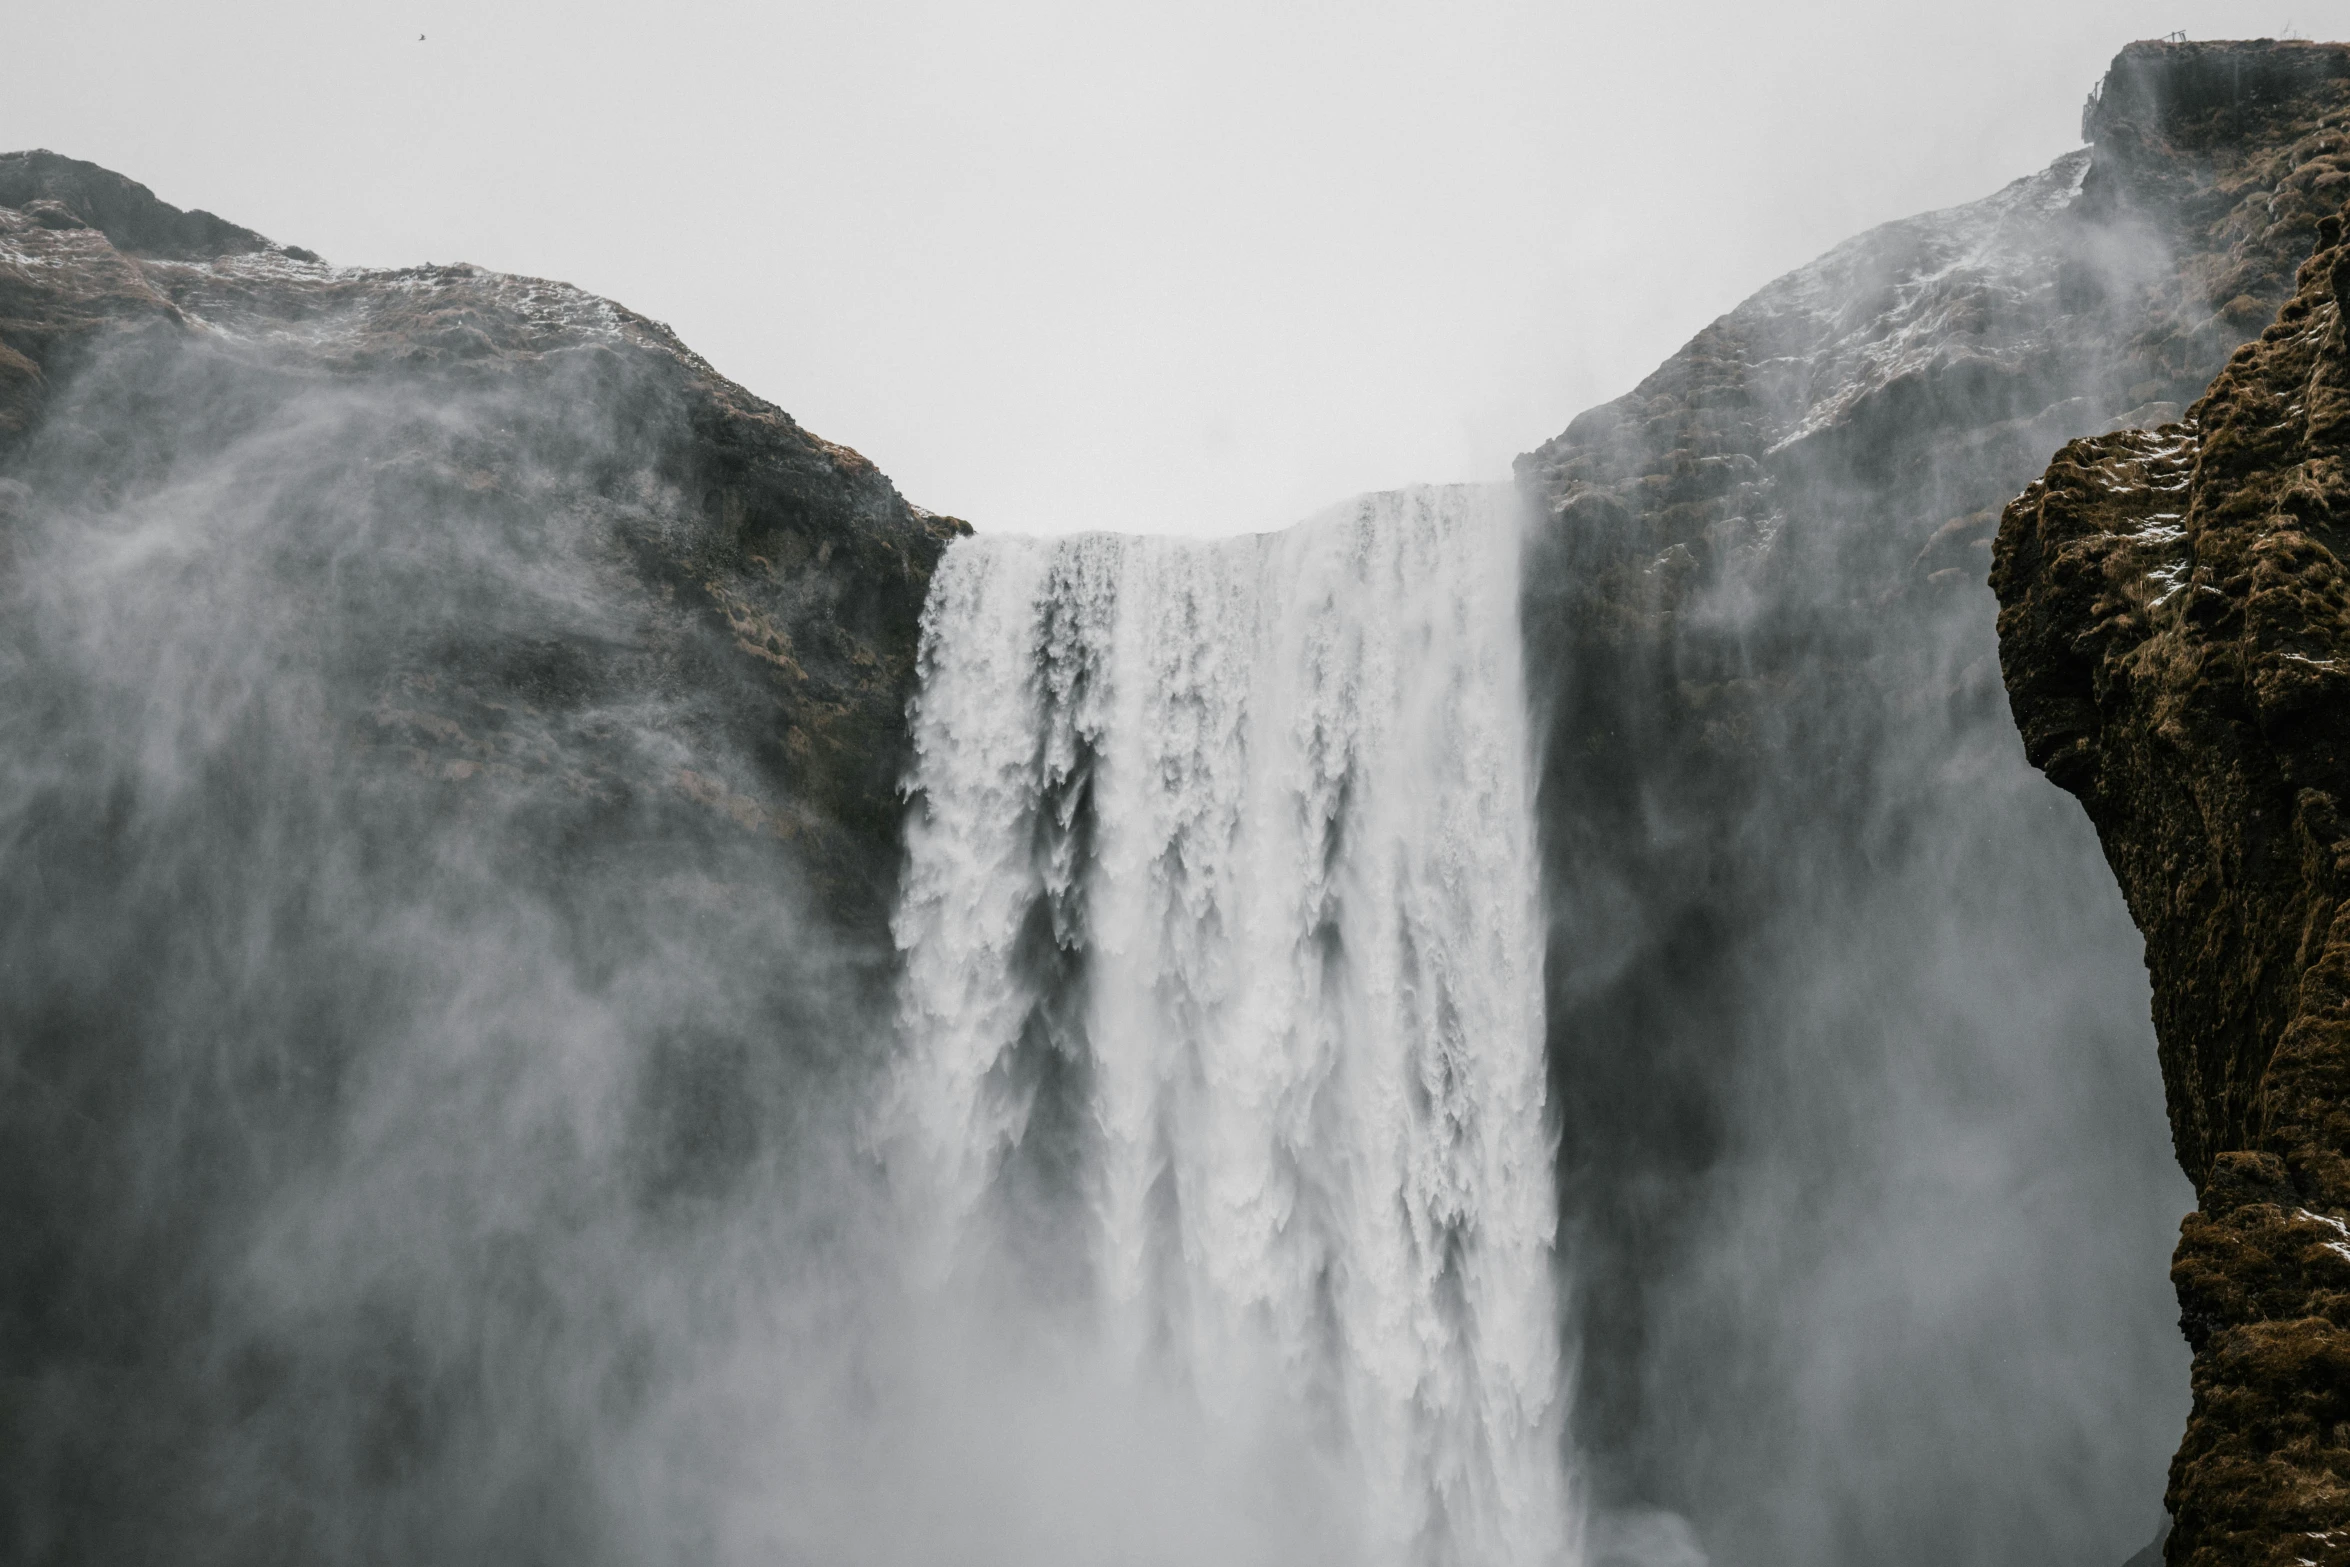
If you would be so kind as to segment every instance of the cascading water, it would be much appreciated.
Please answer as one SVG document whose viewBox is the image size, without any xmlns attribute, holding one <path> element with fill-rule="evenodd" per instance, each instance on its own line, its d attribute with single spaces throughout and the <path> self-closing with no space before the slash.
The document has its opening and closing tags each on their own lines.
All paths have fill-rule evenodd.
<svg viewBox="0 0 2350 1567">
<path fill-rule="evenodd" d="M 1552 1140 L 1544 1114 L 1539 910 L 1517 609 L 1518 512 L 1507 486 L 1461 486 L 1372 496 L 1286 532 L 1205 543 L 1115 536 L 964 539 L 941 562 L 925 616 L 908 867 L 895 930 L 906 960 L 892 1145 L 903 1192 L 933 1241 L 934 1279 L 1013 1281 L 1026 1308 L 1121 1375 L 1179 1390 L 1233 1442 L 1270 1419 L 1315 1430 L 1363 1562 L 1501 1564 L 1562 1561 L 1575 1553 L 1559 1430 L 1562 1373 L 1552 1272 Z"/>
</svg>

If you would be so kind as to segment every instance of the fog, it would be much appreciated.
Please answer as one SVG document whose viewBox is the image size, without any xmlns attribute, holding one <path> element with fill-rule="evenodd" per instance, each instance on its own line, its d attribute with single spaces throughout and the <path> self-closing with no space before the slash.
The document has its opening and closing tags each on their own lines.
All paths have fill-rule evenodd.
<svg viewBox="0 0 2350 1567">
<path fill-rule="evenodd" d="M 1437 603 L 1435 567 L 1279 572 L 1313 542 L 957 546 L 1062 581 L 995 606 L 1011 651 L 954 709 L 999 748 L 953 770 L 945 735 L 906 779 L 924 884 L 874 845 L 849 890 L 813 862 L 767 708 L 727 666 L 730 631 L 679 606 L 714 524 L 659 456 L 685 420 L 673 388 L 582 353 L 512 376 L 408 363 L 319 375 L 235 335 L 123 332 L 69 371 L 0 490 L 0 1174 L 9 1221 L 5 1527 L 27 1559 L 358 1562 L 1589 1562 L 1602 1567 L 2119 1562 L 2151 1536 L 2186 1391 L 2164 1261 L 2187 1191 L 2169 1156 L 2137 942 L 2081 813 L 2025 768 L 1999 692 L 1988 593 L 1941 562 L 2068 435 L 2117 414 L 2091 367 L 1953 402 L 1886 437 L 1779 462 L 1771 504 L 1675 557 L 1624 511 L 1559 518 L 1483 491 L 1432 507 L 1528 522 L 1526 563 L 1477 552 L 1477 594 Z M 1402 480 L 1488 479 L 1767 278 L 1871 220 L 1981 194 L 2071 145 L 2081 93 L 2140 16 L 1554 9 L 996 13 L 886 6 L 769 12 L 76 13 L 10 24 L 33 56 L 106 62 L 106 93 L 52 72 L 0 107 L 0 142 L 47 143 L 346 262 L 453 257 L 567 277 L 669 320 L 722 368 L 880 462 L 915 499 L 1000 530 L 1236 533 Z M 940 1204 L 908 1197 L 903 1099 L 937 1056 L 963 1204 L 1056 1215 L 929 1250 Z M 1479 918 L 1547 915 L 1541 1059 L 1479 987 L 1532 982 Z M 2034 251 L 2124 285 L 2160 260 L 2126 224 Z M 1264 1040 L 1263 1125 L 1222 1126 L 1218 1047 Z M 1388 1025 L 1414 1042 L 1357 1098 L 1346 1072 Z M 1115 1265 L 1149 1276 L 1111 1331 L 1089 1314 Z M 1597 420 L 1586 442 L 1640 477 L 1637 422 Z M 1265 940 L 1225 890 L 1262 885 L 1288 921 Z M 1156 707 L 1101 719 L 1121 657 Z M 2244 8 L 2186 7 L 2162 24 L 2243 31 Z M 1512 712 L 1464 740 L 1465 690 Z"/>
<path fill-rule="evenodd" d="M 2172 264 L 2162 233 L 2087 195 L 2078 154 L 1991 199 L 1859 237 L 1718 325 L 1704 345 L 1529 459 L 1525 477 L 1560 499 L 1536 518 L 1525 575 L 1530 685 L 1542 730 L 1552 1089 L 1561 1122 L 1562 1245 L 1581 1350 L 1577 1453 L 1596 1501 L 1595 1560 L 1644 1567 L 1695 1562 L 1992 1564 L 2121 1560 L 2154 1536 L 2188 1391 L 2166 1260 L 2192 1192 L 2172 1159 L 2139 942 L 2083 812 L 2024 764 L 2000 682 L 1992 598 L 1978 585 L 2000 506 L 2067 436 L 2119 416 L 2146 282 Z M 1989 318 L 1970 346 L 2003 359 L 1917 369 L 1894 409 L 1857 400 L 1836 425 L 1808 420 L 1876 350 L 1972 305 Z M 2101 304 L 2065 310 L 2049 284 L 2069 267 Z M 1726 477 L 1710 492 L 1691 481 L 1690 453 L 1721 452 Z"/>
<path fill-rule="evenodd" d="M 1898 4 L 1304 3 L 1101 6 L 916 0 L 470 6 L 444 0 L 325 7 L 257 0 L 202 11 L 135 0 L 15 7 L 5 26 L 11 55 L 33 61 L 0 105 L 0 147 L 46 146 L 124 171 L 180 206 L 201 206 L 342 263 L 468 262 L 576 283 L 669 323 L 726 373 L 875 460 L 912 500 L 995 529 L 1219 533 L 1285 525 L 1348 494 L 1418 482 L 1490 479 L 1581 410 L 1624 391 L 1702 325 L 1770 278 L 1872 224 L 1981 196 L 2075 145 L 2081 100 L 2122 42 L 2184 28 L 2193 37 L 2350 34 L 2343 0 Z"/>
<path fill-rule="evenodd" d="M 681 766 L 766 795 L 737 692 L 692 672 L 708 633 L 645 586 L 632 555 L 701 520 L 650 474 L 663 408 L 578 355 L 533 383 L 394 372 L 332 385 L 219 338 L 188 350 L 167 335 L 126 339 L 79 372 L 2 492 L 8 572 L 0 756 L 6 1203 L 11 1222 L 7 1529 L 19 1561 L 701 1561 L 740 1528 L 729 1464 L 757 1462 L 765 1488 L 816 1467 L 772 1458 L 795 1443 L 830 1452 L 817 1409 L 855 1378 L 864 1178 L 841 1112 L 871 1059 L 878 952 L 807 902 L 793 853 L 675 788 Z"/>
<path fill-rule="evenodd" d="M 0 1071 L 0 1210 L 8 1214 L 0 1541 L 20 1561 L 824 1563 L 1401 1561 L 1412 1544 L 1360 1516 L 1372 1499 L 1411 1511 L 1437 1483 L 1398 1457 L 1406 1487 L 1376 1493 L 1283 1352 L 1314 1349 L 1330 1285 L 1290 1281 L 1292 1342 L 1258 1343 L 1245 1289 L 1221 1359 L 1133 1356 L 1094 1330 L 1059 1258 L 1006 1245 L 944 1272 L 925 1261 L 939 1206 L 908 1197 L 904 1098 L 945 1091 L 898 1032 L 892 853 L 824 891 L 760 688 L 740 674 L 728 624 L 675 590 L 711 571 L 711 517 L 667 469 L 687 413 L 658 361 L 572 345 L 504 367 L 402 358 L 355 377 L 322 374 L 313 352 L 345 326 L 330 314 L 294 348 L 234 332 L 123 331 L 78 358 L 0 485 Z M 1347 1416 L 1412 1449 L 1422 1410 L 1388 1365 L 1445 1306 L 1453 1251 L 1495 1253 L 1470 1293 L 1527 1341 L 1458 1398 L 1438 1475 L 1477 1472 L 1490 1431 L 1515 1445 L 1485 1489 L 1560 1488 L 1538 1031 L 1533 886 L 1523 794 L 1489 786 L 1523 757 L 1507 504 L 1482 532 L 1473 661 L 1429 678 L 1477 681 L 1486 770 L 1448 788 L 1499 817 L 1460 839 L 1519 879 L 1498 996 L 1517 1048 L 1465 1060 L 1457 1021 L 1438 1040 L 1467 1078 L 1498 1074 L 1491 1119 L 1518 1139 L 1480 1240 L 1457 1237 L 1397 1287 L 1425 1296 L 1408 1322 L 1365 1300 Z M 1454 896 L 1419 935 L 1431 963 L 1480 962 L 1479 902 Z M 1336 1172 L 1376 1153 L 1395 1084 L 1372 1081 L 1361 1139 L 1297 1145 Z M 968 1130 L 980 1181 L 1052 1159 L 982 1119 Z M 1449 776 L 1450 752 L 1405 732 L 1386 774 Z M 1346 603 L 1323 611 L 1296 663 L 1374 620 Z M 1533 1507 L 1527 1561 L 1568 1548 L 1552 1509 Z M 1429 572 L 1392 563 L 1379 582 L 1408 606 Z M 1362 1072 L 1307 993 L 1299 1017 Z M 1485 1500 L 1461 1498 L 1447 1527 L 1475 1539 Z M 1410 811 L 1388 811 L 1384 842 L 1412 853 Z M 1420 1231 L 1457 1223 L 1441 1180 Z M 1367 1262 L 1341 1241 L 1317 1265 L 1326 1276 Z M 1474 1022 L 1485 996 L 1471 977 L 1449 1003 Z M 1381 1231 L 1378 1175 L 1355 1222 Z M 932 1000 L 960 1027 L 954 974 Z M 1423 722 L 1444 707 L 1405 679 Z M 1431 1377 L 1461 1356 L 1429 1346 Z"/>
<path fill-rule="evenodd" d="M 1219 1358 L 1132 1356 L 1092 1329 L 1060 1258 L 989 1244 L 944 1272 L 924 1261 L 940 1205 L 908 1204 L 906 1099 L 953 1092 L 919 1041 L 896 1045 L 887 881 L 866 896 L 818 895 L 760 736 L 761 700 L 726 674 L 727 634 L 666 591 L 711 524 L 662 472 L 682 409 L 643 362 L 571 349 L 520 371 L 406 362 L 335 380 L 281 347 L 167 331 L 119 334 L 73 368 L 0 491 L 7 565 L 0 675 L 1 1204 L 10 1217 L 0 1536 L 22 1561 L 846 1562 L 1400 1562 L 1418 1530 L 1361 1516 L 1437 1484 L 1399 1452 L 1399 1488 L 1373 1492 L 1328 1409 L 1289 1394 L 1339 1274 L 1373 1260 L 1340 1239 L 1288 1289 L 1291 1341 L 1258 1343 L 1245 1288 Z M 1479 700 L 1482 769 L 1445 788 L 1497 819 L 1463 825 L 1460 846 L 1518 877 L 1520 899 L 1499 937 L 1456 895 L 1417 930 L 1429 962 L 1500 971 L 1456 986 L 1441 1044 L 1518 1140 L 1474 1242 L 1471 1298 L 1525 1339 L 1457 1399 L 1437 1474 L 1476 1473 L 1496 1431 L 1515 1452 L 1444 1525 L 1471 1540 L 1506 1501 L 1544 1520 L 1511 1559 L 1547 1560 L 1568 1544 L 1543 1497 L 1560 1487 L 1537 1007 L 1535 912 L 1523 793 L 1490 788 L 1523 760 L 1506 492 L 1481 532 L 1472 659 L 1433 674 Z M 1345 1416 L 1413 1450 L 1421 1404 L 1388 1395 L 1452 1273 L 1419 1269 L 1359 1302 Z M 1336 1204 L 1352 1163 L 1378 1157 L 1392 1084 L 1372 1075 L 1357 1141 L 1305 1139 Z M 984 1034 L 990 1011 L 959 1012 L 952 940 L 905 939 L 948 976 L 909 1009 Z M 982 1118 L 968 1130 L 978 1182 L 1052 1157 Z M 1307 992 L 1297 1025 L 1326 1038 L 1306 1080 L 1367 1071 Z M 1404 730 L 1382 775 L 1449 777 L 1450 752 Z M 1423 523 L 1418 571 L 1392 561 L 1373 586 L 1410 606 L 1441 536 Z M 1345 603 L 1310 623 L 1298 664 L 1373 618 Z M 1515 1052 L 1461 1054 L 1489 1002 L 1514 1032 Z M 1411 812 L 1390 808 L 1381 842 L 1411 850 Z M 1393 658 L 1422 722 L 1446 710 Z M 1377 1174 L 1351 1222 L 1382 1230 Z M 1376 973 L 1359 1021 L 1379 1034 Z M 1389 1293 L 1428 1297 L 1393 1323 Z M 1004 819 L 1020 862 L 1030 817 Z"/>
</svg>

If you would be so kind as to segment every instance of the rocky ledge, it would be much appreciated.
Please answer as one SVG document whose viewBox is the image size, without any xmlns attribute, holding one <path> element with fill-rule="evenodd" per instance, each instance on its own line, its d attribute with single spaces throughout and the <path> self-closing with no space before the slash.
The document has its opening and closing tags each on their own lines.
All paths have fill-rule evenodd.
<svg viewBox="0 0 2350 1567">
<path fill-rule="evenodd" d="M 2236 352 L 2205 393 L 2175 421 L 2071 442 L 2003 514 L 1993 561 L 2002 669 L 2029 759 L 2085 804 L 2144 939 L 2175 1149 L 2199 1196 L 2183 1226 L 2172 1272 L 2193 1357 L 2193 1410 L 2166 1497 L 2177 1523 L 2166 1556 L 2177 1567 L 2350 1561 L 2350 822 L 2350 373 L 2350 256 L 2340 215 L 2327 215 L 2274 323 Z M 2350 123 L 2337 111 L 2294 145 L 2294 186 L 2338 200 L 2350 192 Z"/>
</svg>

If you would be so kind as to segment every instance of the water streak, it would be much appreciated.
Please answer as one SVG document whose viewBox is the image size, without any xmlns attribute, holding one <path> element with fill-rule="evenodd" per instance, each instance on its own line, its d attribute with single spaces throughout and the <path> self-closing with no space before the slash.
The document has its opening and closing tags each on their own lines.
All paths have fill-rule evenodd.
<svg viewBox="0 0 2350 1567">
<path fill-rule="evenodd" d="M 1185 1390 L 1213 1428 L 1240 1432 L 1272 1409 L 1317 1431 L 1360 1530 L 1360 1561 L 1498 1564 L 1563 1560 L 1573 1535 L 1558 1430 L 1562 1374 L 1552 1269 L 1552 1140 L 1545 1123 L 1538 897 L 1517 613 L 1518 519 L 1507 487 L 1462 486 L 1370 496 L 1287 532 L 1204 543 L 1107 535 L 962 540 L 942 560 L 926 611 L 909 863 L 895 930 L 906 961 L 893 1152 L 905 1192 L 931 1233 L 937 1279 L 1016 1276 L 1027 1300 L 1113 1365 Z"/>
</svg>

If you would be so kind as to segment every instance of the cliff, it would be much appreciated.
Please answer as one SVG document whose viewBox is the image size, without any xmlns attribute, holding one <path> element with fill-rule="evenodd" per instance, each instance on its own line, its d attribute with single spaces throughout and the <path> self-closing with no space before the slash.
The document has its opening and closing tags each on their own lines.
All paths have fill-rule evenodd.
<svg viewBox="0 0 2350 1567">
<path fill-rule="evenodd" d="M 2085 805 L 2146 944 L 2173 1138 L 2199 1199 L 2182 1226 L 2172 1274 L 2194 1359 L 2194 1412 L 2170 1477 L 2173 1564 L 2334 1562 L 2350 1554 L 2350 1005 L 2350 834 L 2340 815 L 2350 748 L 2350 334 L 2350 259 L 2340 215 L 2326 216 L 2276 318 L 2177 420 L 2070 443 L 2003 515 L 1992 574 L 2006 684 L 2030 760 Z M 2338 116 L 2292 145 L 2293 182 L 2329 204 L 2350 194 L 2350 141 Z"/>
<path fill-rule="evenodd" d="M 38 151 L 0 157 L 0 851 L 0 1553 L 15 1561 L 648 1560 L 655 1522 L 599 1476 L 622 1432 L 645 1428 L 725 1313 L 695 1293 L 744 1271 L 698 1251 L 756 1232 L 774 1255 L 810 1257 L 839 1232 L 792 1231 L 854 1077 L 884 1055 L 891 906 L 919 613 L 932 567 L 961 525 L 906 504 L 873 465 L 724 378 L 659 324 L 567 285 L 464 267 L 339 268 L 81 162 Z"/>
<path fill-rule="evenodd" d="M 2176 1432 L 2174 1336 L 2154 1260 L 2175 1207 L 2163 1170 L 2135 935 L 2105 900 L 2096 842 L 2023 768 L 1999 697 L 1992 603 L 1980 586 L 2002 507 L 2065 439 L 2174 419 L 2295 289 L 2295 267 L 2350 182 L 2338 127 L 2350 99 L 2350 50 L 2328 44 L 2134 44 L 2120 55 L 2083 117 L 2091 146 L 1981 202 L 1877 228 L 1774 283 L 1713 324 L 1638 387 L 1519 461 L 1536 513 L 1524 589 L 1530 669 L 1547 720 L 1542 787 L 1554 1097 L 1562 1116 L 1561 1199 L 1586 1345 L 1578 1417 L 1601 1503 L 1686 1513 L 1710 1549 L 1758 1559 L 1964 1561 L 2118 1559 L 2153 1529 L 2152 1482 Z M 2247 946 L 2223 959 L 2254 988 L 2287 985 L 2284 968 Z M 2191 1497 L 2170 1559 L 2198 1549 Z M 2165 1063 L 2187 1048 L 2161 999 Z M 2202 1133 L 2182 1133 L 2181 1152 L 2201 1180 Z M 2081 1148 L 2100 1148 L 2105 1178 L 2080 1174 Z M 1935 1235 L 1934 1257 L 1906 1253 L 1901 1236 Z"/>
<path fill-rule="evenodd" d="M 637 1561 L 714 1548 L 697 1486 L 676 1517 L 639 1504 L 641 1476 L 729 1474 L 726 1434 L 772 1441 L 799 1368 L 741 1387 L 768 1281 L 850 1277 L 866 1159 L 838 1114 L 886 1051 L 887 932 L 918 613 L 953 522 L 906 504 L 871 465 L 724 379 L 659 325 L 565 285 L 456 267 L 342 269 L 72 159 L 0 157 L 0 1238 L 0 1536 L 16 1559 Z M 2264 43 L 2131 46 L 2084 115 L 2090 146 L 1980 202 L 1877 228 L 1759 291 L 1643 382 L 1525 458 L 1527 676 L 1539 711 L 1551 1097 L 1579 1376 L 1574 1438 L 1598 1513 L 1595 1558 L 2013 1567 L 2121 1559 L 2150 1532 L 2187 1372 L 2159 1262 L 2191 1176 L 2200 1198 L 2177 1253 L 2196 1403 L 2171 1484 L 2171 1561 L 2326 1560 L 2336 1541 L 2341 1225 L 2331 699 L 2345 597 L 2335 560 L 2339 230 L 2320 227 L 2350 193 L 2350 50 Z M 2031 762 L 2088 802 L 2095 831 L 2018 754 L 2000 663 Z M 791 1342 L 837 1343 L 818 1307 Z M 2053 475 L 1999 511 L 2070 440 Z"/>
<path fill-rule="evenodd" d="M 384 421 L 337 433 L 336 467 L 382 487 L 414 483 L 421 504 L 495 512 L 554 506 L 594 512 L 627 562 L 613 584 L 645 639 L 630 652 L 580 643 L 388 664 L 364 734 L 456 784 L 531 763 L 522 720 L 565 686 L 596 685 L 606 659 L 655 656 L 715 690 L 759 770 L 739 780 L 635 778 L 799 842 L 832 894 L 871 903 L 878 865 L 892 861 L 916 627 L 931 565 L 960 524 L 910 507 L 862 455 L 804 431 L 784 411 L 725 379 L 660 324 L 567 285 L 453 265 L 381 270 L 336 267 L 203 212 L 181 212 L 114 172 L 45 152 L 0 155 L 0 504 L 11 517 L 72 506 L 105 511 L 335 393 L 364 387 L 380 413 L 400 406 L 498 410 L 488 427 Z"/>
</svg>

